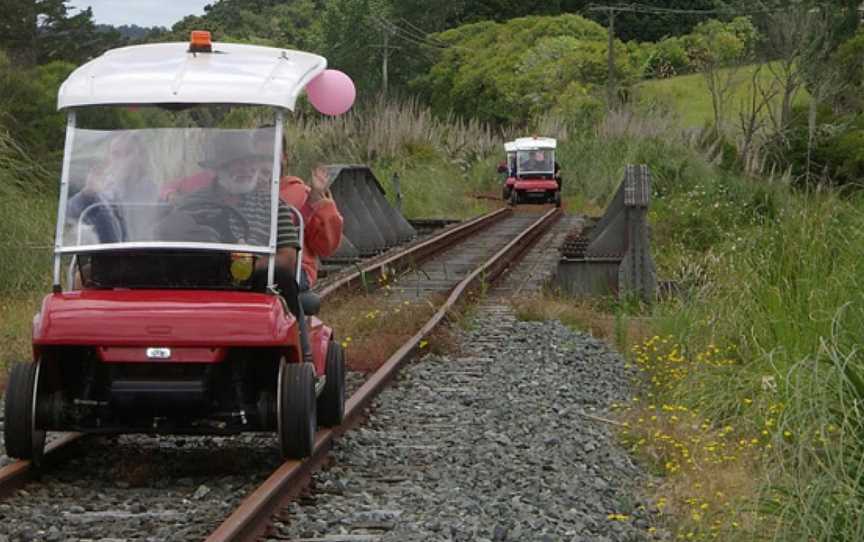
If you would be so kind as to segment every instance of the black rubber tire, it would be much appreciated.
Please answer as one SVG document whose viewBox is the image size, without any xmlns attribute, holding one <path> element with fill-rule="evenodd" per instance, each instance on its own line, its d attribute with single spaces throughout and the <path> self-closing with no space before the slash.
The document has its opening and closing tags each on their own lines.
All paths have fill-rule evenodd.
<svg viewBox="0 0 864 542">
<path fill-rule="evenodd" d="M 561 206 L 561 195 L 560 190 L 556 190 L 558 191 L 555 191 L 552 198 L 552 202 L 555 206 L 560 208 Z"/>
<path fill-rule="evenodd" d="M 38 367 L 36 363 L 16 363 L 10 372 L 5 397 L 5 404 L 4 441 L 7 455 L 13 458 L 31 460 L 38 464 L 41 460 L 44 451 L 45 441 L 45 431 L 40 430 L 34 431 L 33 417 L 33 402 L 34 386 Z"/>
<path fill-rule="evenodd" d="M 307 362 L 301 363 L 287 363 L 283 361 L 284 365 L 281 374 L 281 401 L 279 433 L 280 448 L 283 457 L 287 459 L 301 459 L 310 455 L 314 446 L 315 435 L 317 428 L 315 386 L 315 372 L 312 364 Z"/>
<path fill-rule="evenodd" d="M 509 204 L 515 206 L 519 204 L 519 195 L 518 193 L 515 189 L 511 191 Z"/>
<path fill-rule="evenodd" d="M 332 427 L 340 425 L 344 418 L 345 396 L 345 378 L 346 366 L 344 350 L 338 342 L 330 340 L 326 355 L 326 380 L 324 388 L 318 399 L 318 421 L 321 426 Z"/>
</svg>

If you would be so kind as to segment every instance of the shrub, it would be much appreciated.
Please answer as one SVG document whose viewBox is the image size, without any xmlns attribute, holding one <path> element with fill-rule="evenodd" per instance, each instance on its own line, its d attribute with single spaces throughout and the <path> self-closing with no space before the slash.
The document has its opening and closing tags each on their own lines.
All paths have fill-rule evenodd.
<svg viewBox="0 0 864 542">
<path fill-rule="evenodd" d="M 855 35 L 839 47 L 832 57 L 831 62 L 836 67 L 836 71 L 842 78 L 834 98 L 835 106 L 838 110 L 848 113 L 864 113 L 864 75 L 864 68 L 860 59 L 864 56 L 864 30 L 860 29 Z"/>
<path fill-rule="evenodd" d="M 0 63 L 0 116 L 4 125 L 15 133 L 19 142 L 43 157 L 48 154 L 54 159 L 63 145 L 65 129 L 65 114 L 56 111 L 57 92 L 61 84 L 74 68 L 72 64 L 56 61 L 29 69 L 18 68 Z"/>
<path fill-rule="evenodd" d="M 692 72 L 696 69 L 691 63 L 684 41 L 680 38 L 674 37 L 663 40 L 652 46 L 646 45 L 650 52 L 645 64 L 643 71 L 644 76 L 654 78 L 667 78 Z"/>
<path fill-rule="evenodd" d="M 789 169 L 797 185 L 803 187 L 819 184 L 825 184 L 835 186 L 858 186 L 864 174 L 864 114 L 836 114 L 828 106 L 822 106 L 818 112 L 813 143 L 808 162 L 809 129 L 807 111 L 801 107 L 793 109 L 792 122 L 785 134 L 775 137 L 768 146 L 770 159 L 775 166 L 782 169 Z"/>
<path fill-rule="evenodd" d="M 428 74 L 414 81 L 414 88 L 428 94 L 435 111 L 440 114 L 450 111 L 488 121 L 526 123 L 532 116 L 554 107 L 560 94 L 574 81 L 588 88 L 605 83 L 607 76 L 606 54 L 607 34 L 601 25 L 570 14 L 556 17 L 523 17 L 500 24 L 488 22 L 465 25 L 439 34 L 434 37 L 451 46 L 440 53 Z M 616 68 L 620 82 L 625 85 L 638 74 L 628 54 L 628 47 L 616 40 Z"/>
</svg>

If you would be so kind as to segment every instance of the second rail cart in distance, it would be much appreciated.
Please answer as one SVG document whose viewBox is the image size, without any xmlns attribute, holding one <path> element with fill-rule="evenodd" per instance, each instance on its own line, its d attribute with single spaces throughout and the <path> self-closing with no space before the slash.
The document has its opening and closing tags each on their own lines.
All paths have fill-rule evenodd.
<svg viewBox="0 0 864 542">
<path fill-rule="evenodd" d="M 555 154 L 557 145 L 556 139 L 541 137 L 524 137 L 505 144 L 505 151 L 508 155 L 508 164 L 510 164 L 510 154 L 515 155 L 514 168 L 510 170 L 502 195 L 513 205 L 524 203 L 551 203 L 557 206 L 561 206 L 561 186 Z"/>
</svg>

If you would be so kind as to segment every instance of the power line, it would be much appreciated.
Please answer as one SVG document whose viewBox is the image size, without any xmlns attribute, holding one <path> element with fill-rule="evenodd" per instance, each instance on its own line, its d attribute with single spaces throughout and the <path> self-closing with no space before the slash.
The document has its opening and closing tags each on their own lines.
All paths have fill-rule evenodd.
<svg viewBox="0 0 864 542">
<path fill-rule="evenodd" d="M 409 27 L 424 37 L 428 40 L 438 43 L 442 45 L 449 45 L 436 38 L 430 38 L 430 33 L 417 26 L 412 23 L 407 19 L 403 17 L 400 17 L 400 20 Z"/>
<path fill-rule="evenodd" d="M 429 40 L 424 36 L 419 36 L 400 27 L 390 21 L 379 15 L 373 15 L 372 19 L 383 29 L 389 31 L 399 38 L 417 45 L 438 49 L 446 49 L 451 47 L 450 45 L 441 43 L 436 43 Z"/>
<path fill-rule="evenodd" d="M 452 49 L 474 52 L 480 49 L 447 43 L 440 40 L 433 40 L 422 34 L 423 31 L 417 27 L 417 31 L 413 32 L 399 26 L 380 15 L 372 15 L 372 19 L 381 27 L 390 29 L 399 38 L 410 43 L 431 49 L 439 50 Z"/>
<path fill-rule="evenodd" d="M 586 9 L 587 11 L 628 12 L 633 13 L 663 15 L 661 14 L 682 15 L 729 15 L 740 16 L 762 14 L 769 14 L 790 11 L 790 6 L 786 6 L 781 8 L 767 8 L 748 10 L 737 10 L 730 8 L 719 8 L 702 10 L 674 8 L 668 8 L 657 6 L 653 6 L 635 3 L 621 5 L 605 5 L 591 4 Z"/>
</svg>

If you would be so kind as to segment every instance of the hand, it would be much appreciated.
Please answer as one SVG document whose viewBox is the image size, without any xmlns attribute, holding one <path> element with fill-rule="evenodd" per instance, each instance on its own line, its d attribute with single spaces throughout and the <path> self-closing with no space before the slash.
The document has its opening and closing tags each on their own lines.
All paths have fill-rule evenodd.
<svg viewBox="0 0 864 542">
<path fill-rule="evenodd" d="M 328 180 L 328 175 L 326 169 L 322 167 L 318 167 L 313 170 L 310 185 L 309 203 L 312 203 L 331 198 L 330 192 L 327 188 Z"/>
<path fill-rule="evenodd" d="M 100 168 L 94 168 L 88 173 L 83 191 L 90 192 L 100 192 L 103 187 L 103 182 L 104 170 Z"/>
</svg>

